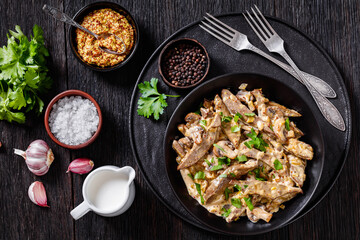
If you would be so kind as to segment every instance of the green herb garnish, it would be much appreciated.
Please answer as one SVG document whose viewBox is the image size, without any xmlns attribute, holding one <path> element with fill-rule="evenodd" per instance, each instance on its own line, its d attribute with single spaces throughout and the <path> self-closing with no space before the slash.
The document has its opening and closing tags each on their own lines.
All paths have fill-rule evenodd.
<svg viewBox="0 0 360 240">
<path fill-rule="evenodd" d="M 12 121 L 23 124 L 26 118 L 25 113 L 32 111 L 38 115 L 43 112 L 44 102 L 40 99 L 39 95 L 48 91 L 51 87 L 52 81 L 48 74 L 48 69 L 46 65 L 46 59 L 49 55 L 48 51 L 45 47 L 44 42 L 43 31 L 40 26 L 35 24 L 33 28 L 33 36 L 28 39 L 21 30 L 20 26 L 15 25 L 15 31 L 10 30 L 10 35 L 7 36 L 7 46 L 0 47 L 0 120 Z"/>
<path fill-rule="evenodd" d="M 281 163 L 277 158 L 274 162 L 274 168 L 277 170 L 279 170 L 283 169 L 283 165 Z"/>
<path fill-rule="evenodd" d="M 273 131 L 274 131 L 273 128 L 273 126 L 271 124 L 269 128 Z"/>
<path fill-rule="evenodd" d="M 225 196 L 225 199 L 228 200 L 229 196 L 229 194 L 232 192 L 226 187 L 224 192 Z"/>
<path fill-rule="evenodd" d="M 256 116 L 255 115 L 255 113 L 246 113 L 243 115 L 250 117 Z"/>
<path fill-rule="evenodd" d="M 244 188 L 247 188 L 248 186 L 249 185 L 244 185 Z"/>
<path fill-rule="evenodd" d="M 202 128 L 203 127 L 205 129 L 206 129 L 207 121 L 205 120 L 200 120 L 199 122 Z"/>
<path fill-rule="evenodd" d="M 225 153 L 227 152 L 222 148 L 222 147 L 217 144 L 213 144 L 213 146 L 217 148 Z"/>
<path fill-rule="evenodd" d="M 246 135 L 253 140 L 248 141 L 244 143 L 245 145 L 246 146 L 251 149 L 253 147 L 261 151 L 266 152 L 265 146 L 266 147 L 268 147 L 268 144 L 262 139 L 262 135 L 260 134 L 256 134 L 255 130 L 252 127 L 251 132 Z"/>
<path fill-rule="evenodd" d="M 219 157 L 218 160 L 218 164 L 221 165 L 227 164 L 225 165 L 230 165 L 231 161 L 232 160 L 226 157 Z"/>
<path fill-rule="evenodd" d="M 214 158 L 210 158 L 212 159 L 210 160 L 213 165 L 214 163 Z"/>
<path fill-rule="evenodd" d="M 236 177 L 236 175 L 235 174 L 231 172 L 230 174 L 232 177 Z"/>
<path fill-rule="evenodd" d="M 230 209 L 221 208 L 223 209 L 221 210 L 225 212 L 221 215 L 224 217 L 228 217 L 230 215 L 231 211 Z"/>
<path fill-rule="evenodd" d="M 254 207 L 251 200 L 251 197 L 247 197 L 249 198 L 244 198 L 246 204 L 251 211 L 255 208 Z"/>
<path fill-rule="evenodd" d="M 188 176 L 192 179 L 194 180 L 194 176 L 193 178 L 192 174 L 191 175 L 190 173 L 186 175 Z"/>
<path fill-rule="evenodd" d="M 234 117 L 234 121 L 237 123 L 240 117 L 241 119 L 243 117 L 240 113 L 236 113 Z"/>
<path fill-rule="evenodd" d="M 205 173 L 201 171 L 200 171 L 196 173 L 194 177 L 194 179 L 205 179 Z"/>
<path fill-rule="evenodd" d="M 240 199 L 236 198 L 232 198 L 231 200 L 231 204 L 237 208 L 242 208 L 242 204 Z"/>
<path fill-rule="evenodd" d="M 227 178 L 227 174 L 222 174 L 218 176 L 221 178 Z"/>
<path fill-rule="evenodd" d="M 214 171 L 218 170 L 223 169 L 223 166 L 221 165 L 216 165 L 214 166 L 209 170 Z"/>
<path fill-rule="evenodd" d="M 240 162 L 244 162 L 248 161 L 247 157 L 244 155 L 240 155 L 242 156 L 237 156 L 236 159 Z"/>
<path fill-rule="evenodd" d="M 221 121 L 224 122 L 230 122 L 232 119 L 232 117 L 230 116 L 222 116 Z"/>
<path fill-rule="evenodd" d="M 208 159 L 204 159 L 204 161 L 208 164 L 206 165 L 211 166 L 211 164 Z"/>
<path fill-rule="evenodd" d="M 231 127 L 231 132 L 234 133 L 238 132 L 242 129 L 240 128 L 242 127 L 235 125 Z"/>
<path fill-rule="evenodd" d="M 290 131 L 290 123 L 289 118 L 286 118 L 285 123 L 285 127 L 287 131 Z"/>
<path fill-rule="evenodd" d="M 196 183 L 195 184 L 198 194 L 200 195 L 201 200 L 201 204 L 204 204 L 204 199 L 201 192 L 201 188 L 200 184 Z"/>
<path fill-rule="evenodd" d="M 160 116 L 163 112 L 165 107 L 169 106 L 168 105 L 166 101 L 167 96 L 168 97 L 178 97 L 181 95 L 172 95 L 160 94 L 157 89 L 158 78 L 153 78 L 149 81 L 151 82 L 145 81 L 143 82 L 138 85 L 139 90 L 142 95 L 139 99 L 137 103 L 138 105 L 138 110 L 137 108 L 138 115 L 148 118 L 151 116 L 153 116 L 155 120 L 158 120 Z"/>
<path fill-rule="evenodd" d="M 234 187 L 239 191 L 241 191 L 241 187 L 239 185 L 235 184 Z"/>
</svg>

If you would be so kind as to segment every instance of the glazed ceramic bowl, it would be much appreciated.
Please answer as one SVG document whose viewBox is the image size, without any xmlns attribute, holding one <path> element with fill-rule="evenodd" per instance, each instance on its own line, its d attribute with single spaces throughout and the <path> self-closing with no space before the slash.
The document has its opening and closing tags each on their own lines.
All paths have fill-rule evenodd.
<svg viewBox="0 0 360 240">
<path fill-rule="evenodd" d="M 201 43 L 194 39 L 186 38 L 180 38 L 182 39 L 177 39 L 170 42 L 164 47 L 160 53 L 159 59 L 158 62 L 158 69 L 161 76 L 164 82 L 169 86 L 174 88 L 183 89 L 193 88 L 203 82 L 208 73 L 210 66 L 210 59 L 207 51 L 203 45 Z M 179 86 L 172 84 L 170 80 L 167 78 L 165 73 L 164 72 L 164 67 L 165 57 L 169 50 L 173 49 L 180 45 L 181 44 L 188 44 L 194 46 L 200 47 L 201 51 L 205 54 L 207 60 L 207 64 L 203 75 L 202 78 L 193 84 L 185 86 Z"/>
<path fill-rule="evenodd" d="M 92 64 L 85 62 L 79 54 L 77 50 L 76 35 L 76 28 L 70 25 L 68 37 L 69 35 L 70 46 L 73 53 L 78 61 L 85 66 L 90 69 L 98 71 L 105 72 L 115 70 L 120 68 L 127 64 L 134 55 L 139 43 L 139 31 L 138 26 L 135 20 L 127 10 L 118 4 L 113 2 L 107 2 L 103 1 L 101 2 L 95 2 L 87 5 L 82 8 L 75 14 L 73 18 L 76 22 L 81 23 L 85 16 L 94 11 L 100 9 L 109 8 L 117 12 L 126 17 L 127 21 L 132 25 L 134 32 L 134 44 L 130 52 L 125 59 L 125 60 L 113 66 L 106 67 L 102 67 Z"/>
<path fill-rule="evenodd" d="M 93 97 L 89 95 L 89 94 L 79 90 L 68 90 L 61 93 L 54 97 L 48 105 L 46 109 L 44 120 L 45 127 L 48 134 L 53 141 L 59 145 L 65 148 L 72 149 L 80 149 L 86 147 L 92 143 L 93 143 L 100 133 L 100 132 L 102 125 L 102 116 L 100 108 L 98 104 Z M 89 99 L 95 106 L 98 114 L 99 120 L 98 126 L 96 131 L 90 139 L 83 143 L 78 145 L 68 145 L 61 142 L 57 139 L 51 131 L 49 124 L 49 117 L 52 110 L 53 105 L 59 101 L 61 99 L 65 97 L 69 97 L 71 96 L 80 96 L 84 98 Z"/>
</svg>

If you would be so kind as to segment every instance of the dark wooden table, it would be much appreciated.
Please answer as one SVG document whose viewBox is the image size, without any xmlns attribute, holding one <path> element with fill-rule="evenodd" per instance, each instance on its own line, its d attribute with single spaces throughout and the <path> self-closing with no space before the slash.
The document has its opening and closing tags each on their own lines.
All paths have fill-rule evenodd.
<svg viewBox="0 0 360 240">
<path fill-rule="evenodd" d="M 70 51 L 68 39 L 68 27 L 44 14 L 41 9 L 45 3 L 58 8 L 71 15 L 75 14 L 80 8 L 93 1 L 73 0 L 38 0 L 34 1 L 10 0 L 0 0 L 0 45 L 6 44 L 6 33 L 16 25 L 20 25 L 28 36 L 35 22 L 43 28 L 47 46 L 51 54 L 50 65 L 54 86 L 45 99 L 46 105 L 52 97 L 66 89 L 79 89 L 89 93 L 97 100 L 101 107 L 104 119 L 102 132 L 94 144 L 84 150 L 72 151 L 57 146 L 46 134 L 42 117 L 25 125 L 18 125 L 0 121 L 0 141 L 4 144 L 0 151 L 0 239 L 206 239 L 218 239 L 226 237 L 201 230 L 183 221 L 169 211 L 153 194 L 138 171 L 136 178 L 136 198 L 132 207 L 122 216 L 111 218 L 104 218 L 91 213 L 75 222 L 68 212 L 82 201 L 81 189 L 85 177 L 74 174 L 65 174 L 69 162 L 78 157 L 91 157 L 97 167 L 108 164 L 122 166 L 129 165 L 137 169 L 130 146 L 128 127 L 128 108 L 132 91 L 140 71 L 155 48 L 176 30 L 202 17 L 205 12 L 217 14 L 231 12 L 241 12 L 255 3 L 267 14 L 283 19 L 306 33 L 322 45 L 333 59 L 343 75 L 350 98 L 353 117 L 353 129 L 352 144 L 346 164 L 339 178 L 330 192 L 320 204 L 303 218 L 285 227 L 267 234 L 245 238 L 247 239 L 360 239 L 360 168 L 359 158 L 360 80 L 359 64 L 360 60 L 360 2 L 355 0 L 338 0 L 244 1 L 233 1 L 149 0 L 117 1 L 131 12 L 138 22 L 141 35 L 141 43 L 134 58 L 123 69 L 110 73 L 99 73 L 87 69 L 78 62 Z M 55 160 L 48 174 L 39 178 L 29 172 L 23 160 L 13 154 L 13 147 L 25 149 L 31 141 L 37 139 L 43 139 L 47 141 L 55 153 Z M 36 180 L 41 180 L 46 187 L 50 209 L 41 208 L 35 205 L 28 199 L 27 192 L 29 185 Z"/>
</svg>

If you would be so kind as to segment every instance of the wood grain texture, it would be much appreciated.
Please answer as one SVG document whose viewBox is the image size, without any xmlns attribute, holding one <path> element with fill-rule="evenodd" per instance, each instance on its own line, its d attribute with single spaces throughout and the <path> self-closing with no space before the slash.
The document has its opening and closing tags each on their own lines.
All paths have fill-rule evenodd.
<svg viewBox="0 0 360 240">
<path fill-rule="evenodd" d="M 46 104 L 56 94 L 66 89 L 80 89 L 92 95 L 100 105 L 104 118 L 103 129 L 98 139 L 86 149 L 75 151 L 66 150 L 53 143 L 47 135 L 41 118 L 33 120 L 23 126 L 0 122 L 0 140 L 4 146 L 0 151 L 0 239 L 207 239 L 227 239 L 228 237 L 203 231 L 183 221 L 171 213 L 152 193 L 138 172 L 135 180 L 137 192 L 133 206 L 122 216 L 111 218 L 105 218 L 89 213 L 75 223 L 69 214 L 70 210 L 82 201 L 81 189 L 85 176 L 64 174 L 70 161 L 78 157 L 89 157 L 93 159 L 96 167 L 109 164 L 121 166 L 129 165 L 138 170 L 133 158 L 129 140 L 128 123 L 128 107 L 132 91 L 143 66 L 157 46 L 178 29 L 202 17 L 205 12 L 216 14 L 231 12 L 240 12 L 250 8 L 254 3 L 265 13 L 282 19 L 298 28 L 320 43 L 333 59 L 343 75 L 349 94 L 352 107 L 353 127 L 352 145 L 347 162 L 339 178 L 330 192 L 314 210 L 297 221 L 285 227 L 267 234 L 249 237 L 238 237 L 241 239 L 360 239 L 360 182 L 359 145 L 360 133 L 359 129 L 360 109 L 360 71 L 358 65 L 360 58 L 360 27 L 360 2 L 351 0 L 298 0 L 284 1 L 280 0 L 246 1 L 227 0 L 223 1 L 172 0 L 137 0 L 131 1 L 121 0 L 115 1 L 130 11 L 138 22 L 140 30 L 140 45 L 134 57 L 124 68 L 112 73 L 99 73 L 87 69 L 78 62 L 70 51 L 67 33 L 68 27 L 43 14 L 40 7 L 45 3 L 63 10 L 70 15 L 74 14 L 83 6 L 94 1 L 50 0 L 16 1 L 2 0 L 0 6 L 0 45 L 6 44 L 6 32 L 18 24 L 29 35 L 33 24 L 37 23 L 44 29 L 47 46 L 51 54 L 50 65 L 54 82 L 53 90 L 46 96 Z M 12 153 L 14 147 L 25 149 L 31 141 L 39 138 L 46 140 L 54 151 L 56 158 L 48 174 L 38 178 L 29 172 L 23 160 Z M 43 182 L 48 194 L 50 209 L 43 209 L 32 204 L 26 195 L 28 187 L 35 179 Z"/>
</svg>

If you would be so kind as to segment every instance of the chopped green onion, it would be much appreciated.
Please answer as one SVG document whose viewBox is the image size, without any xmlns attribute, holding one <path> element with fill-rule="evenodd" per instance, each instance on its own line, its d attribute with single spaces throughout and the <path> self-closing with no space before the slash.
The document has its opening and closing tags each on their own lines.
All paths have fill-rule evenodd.
<svg viewBox="0 0 360 240">
<path fill-rule="evenodd" d="M 204 204 L 204 199 L 201 193 L 201 188 L 200 184 L 196 183 L 195 184 L 198 194 L 200 195 L 201 200 L 201 204 Z"/>
<path fill-rule="evenodd" d="M 221 215 L 224 217 L 228 217 L 230 215 L 231 211 L 231 209 L 228 209 L 222 208 L 222 212 L 223 211 L 225 212 Z"/>
<path fill-rule="evenodd" d="M 224 192 L 225 196 L 225 200 L 228 200 L 229 196 L 229 192 L 230 193 L 232 192 L 226 187 L 225 191 Z"/>
<path fill-rule="evenodd" d="M 244 198 L 245 202 L 250 210 L 252 211 L 254 208 L 253 203 L 252 205 L 251 197 L 247 198 Z"/>
<path fill-rule="evenodd" d="M 194 176 L 193 178 L 192 174 L 188 173 L 190 174 L 186 174 L 193 180 L 194 180 Z"/>
<path fill-rule="evenodd" d="M 205 173 L 201 171 L 200 171 L 196 173 L 194 177 L 194 179 L 205 179 Z"/>
<path fill-rule="evenodd" d="M 231 132 L 234 133 L 239 132 L 241 129 L 241 127 L 236 125 L 232 126 L 231 127 Z"/>
<path fill-rule="evenodd" d="M 231 200 L 231 204 L 237 208 L 242 208 L 242 204 L 240 199 L 236 198 L 232 198 Z"/>
<path fill-rule="evenodd" d="M 255 116 L 255 113 L 246 113 L 243 115 L 251 117 Z"/>
<path fill-rule="evenodd" d="M 225 153 L 227 152 L 222 148 L 222 147 L 217 144 L 213 144 L 213 146 L 217 148 Z"/>
<path fill-rule="evenodd" d="M 290 131 L 290 123 L 289 118 L 286 118 L 285 123 L 285 127 L 287 131 Z"/>
<path fill-rule="evenodd" d="M 283 169 L 283 165 L 281 163 L 277 158 L 274 162 L 274 166 L 276 170 L 280 170 Z"/>
<path fill-rule="evenodd" d="M 201 126 L 202 127 L 205 129 L 207 124 L 207 121 L 205 120 L 201 120 L 199 121 Z"/>
<path fill-rule="evenodd" d="M 240 162 L 244 162 L 248 161 L 247 157 L 244 155 L 240 155 L 242 156 L 237 156 L 236 159 Z"/>
<path fill-rule="evenodd" d="M 218 176 L 221 178 L 227 178 L 227 174 L 222 174 Z"/>
<path fill-rule="evenodd" d="M 223 166 L 221 165 L 216 165 L 214 166 L 209 170 L 214 171 L 218 170 L 223 169 Z"/>
<path fill-rule="evenodd" d="M 234 121 L 237 123 L 239 118 L 240 118 L 244 117 L 239 113 L 236 113 L 234 117 Z"/>
<path fill-rule="evenodd" d="M 241 191 L 241 187 L 239 185 L 235 184 L 234 187 L 239 191 Z"/>
</svg>

